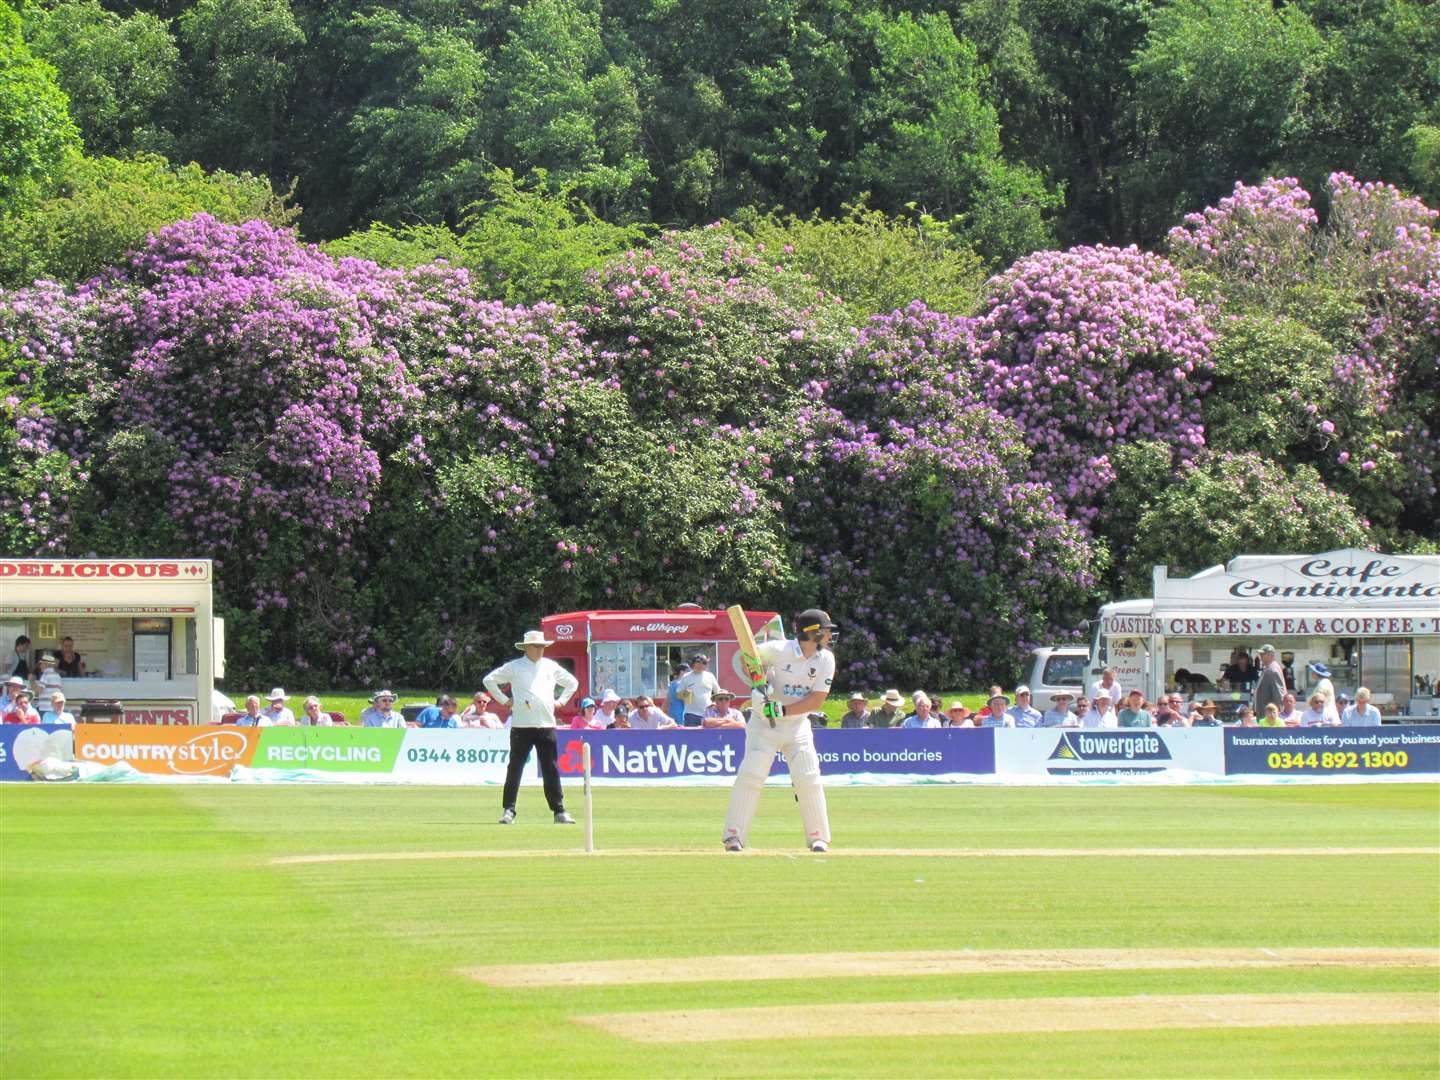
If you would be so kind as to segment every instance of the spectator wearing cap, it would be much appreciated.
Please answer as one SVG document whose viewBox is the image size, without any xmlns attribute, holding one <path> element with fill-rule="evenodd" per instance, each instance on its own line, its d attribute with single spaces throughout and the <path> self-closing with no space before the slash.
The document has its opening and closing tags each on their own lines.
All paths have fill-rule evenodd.
<svg viewBox="0 0 1440 1080">
<path fill-rule="evenodd" d="M 299 721 L 302 726 L 333 726 L 334 722 L 330 714 L 324 710 L 320 699 L 314 695 L 310 695 L 302 702 L 302 712 Z"/>
<path fill-rule="evenodd" d="M 441 694 L 434 705 L 429 706 L 416 715 L 416 725 L 421 728 L 456 728 L 460 726 L 457 714 L 458 704 L 455 698 L 448 694 Z"/>
<path fill-rule="evenodd" d="M 847 703 L 847 710 L 841 718 L 841 728 L 848 728 L 855 729 L 871 727 L 871 717 L 866 696 L 858 691 L 851 694 Z"/>
<path fill-rule="evenodd" d="M 1331 724 L 1339 724 L 1339 714 L 1336 704 L 1336 693 L 1331 677 L 1331 672 L 1327 665 L 1319 661 L 1313 661 L 1306 666 L 1313 682 L 1307 697 L 1307 701 L 1317 692 L 1324 698 L 1325 711 L 1329 718 L 1327 722 Z"/>
<path fill-rule="evenodd" d="M 685 703 L 679 695 L 679 687 L 682 678 L 690 672 L 690 665 L 686 663 L 681 663 L 671 668 L 669 681 L 667 689 L 666 712 L 679 724 L 683 722 L 685 711 Z"/>
<path fill-rule="evenodd" d="M 28 687 L 23 686 L 14 690 L 11 695 L 11 703 L 3 718 L 3 722 L 9 724 L 19 724 L 32 725 L 41 723 L 39 712 L 31 705 L 31 692 Z"/>
<path fill-rule="evenodd" d="M 901 723 L 901 727 L 909 729 L 932 728 L 937 728 L 941 726 L 938 717 L 933 714 L 932 707 L 932 701 L 924 691 L 915 691 L 912 696 L 913 710 Z"/>
<path fill-rule="evenodd" d="M 1128 699 L 1117 712 L 1117 722 L 1119 727 L 1127 728 L 1150 727 L 1154 725 L 1154 718 L 1145 707 L 1144 694 L 1140 689 L 1133 689 L 1129 692 Z"/>
<path fill-rule="evenodd" d="M 491 708 L 492 700 L 488 692 L 481 690 L 474 694 L 471 702 L 460 715 L 460 727 L 498 729 L 505 725 L 500 717 Z"/>
<path fill-rule="evenodd" d="M 273 726 L 296 726 L 296 719 L 293 713 L 285 704 L 289 697 L 282 688 L 276 687 L 271 690 L 267 698 L 268 706 L 263 712 Z"/>
<path fill-rule="evenodd" d="M 743 715 L 733 707 L 734 694 L 724 689 L 712 695 L 712 704 L 705 714 L 702 723 L 705 728 L 723 728 L 736 729 L 746 727 Z"/>
<path fill-rule="evenodd" d="M 1042 716 L 1039 727 L 1061 727 L 1070 725 L 1075 721 L 1070 709 L 1074 695 L 1068 691 L 1062 690 L 1052 694 L 1052 705 Z"/>
<path fill-rule="evenodd" d="M 1087 728 L 1115 728 L 1119 727 L 1118 716 L 1113 708 L 1109 689 L 1100 688 L 1092 694 L 1088 710 L 1079 719 L 1080 726 Z"/>
<path fill-rule="evenodd" d="M 1361 686 L 1356 691 L 1355 702 L 1341 713 L 1341 724 L 1347 726 L 1379 726 L 1383 723 L 1381 713 L 1371 702 L 1371 692 L 1369 688 Z"/>
<path fill-rule="evenodd" d="M 899 727 L 903 720 L 900 710 L 905 702 L 898 689 L 886 689 L 881 699 L 881 704 L 879 709 L 871 713 L 871 725 L 876 728 L 884 728 Z"/>
<path fill-rule="evenodd" d="M 248 695 L 244 703 L 244 710 L 236 721 L 237 726 L 250 727 L 256 727 L 271 726 L 272 721 L 263 714 L 260 705 L 260 697 L 253 695 Z"/>
<path fill-rule="evenodd" d="M 997 688 L 992 687 L 992 693 L 987 704 L 987 710 L 982 716 L 980 726 L 989 728 L 1014 727 L 1014 719 L 1008 711 L 1012 703 L 1009 697 Z"/>
<path fill-rule="evenodd" d="M 556 824 L 574 824 L 574 818 L 565 811 L 558 763 L 555 709 L 564 706 L 578 689 L 578 679 L 560 664 L 546 657 L 543 650 L 554 643 L 539 630 L 528 630 L 515 645 L 525 654 L 489 672 L 482 682 L 498 704 L 512 706 L 510 729 L 510 753 L 502 796 L 502 825 L 512 824 L 516 817 L 516 805 L 521 777 L 532 751 L 536 753 L 546 799 Z M 511 688 L 508 698 L 500 688 L 507 684 Z"/>
<path fill-rule="evenodd" d="M 361 713 L 360 721 L 362 726 L 376 728 L 402 728 L 406 726 L 402 714 L 393 708 L 396 698 L 394 693 L 387 689 L 381 689 L 370 697 L 371 706 Z"/>
<path fill-rule="evenodd" d="M 1101 678 L 1091 686 L 1090 698 L 1093 703 L 1098 691 L 1102 690 L 1107 693 L 1112 704 L 1118 703 L 1124 697 L 1124 691 L 1116 676 L 1116 670 L 1112 667 L 1107 667 L 1102 673 Z"/>
<path fill-rule="evenodd" d="M 50 694 L 50 709 L 42 715 L 41 723 L 74 726 L 76 722 L 74 715 L 66 709 L 66 698 L 62 691 L 56 690 Z"/>
<path fill-rule="evenodd" d="M 714 695 L 721 688 L 716 678 L 709 670 L 709 657 L 703 653 L 695 653 L 691 659 L 691 670 L 679 680 L 677 691 L 684 703 L 683 724 L 687 727 L 700 727 Z"/>
<path fill-rule="evenodd" d="M 1015 704 L 1007 710 L 1007 714 L 1014 722 L 1012 726 L 1019 728 L 1034 728 L 1042 726 L 1043 715 L 1031 705 L 1031 691 L 1028 685 L 1019 685 L 1015 691 Z"/>
<path fill-rule="evenodd" d="M 1272 644 L 1266 643 L 1261 648 L 1259 655 L 1261 667 L 1254 694 L 1254 706 L 1258 714 L 1264 714 L 1266 705 L 1273 704 L 1277 707 L 1277 716 L 1287 691 L 1284 670 L 1277 656 L 1275 648 Z"/>
<path fill-rule="evenodd" d="M 605 720 L 598 717 L 596 700 L 588 696 L 581 699 L 579 710 L 570 723 L 570 728 L 574 730 L 602 730 L 606 728 L 607 724 Z"/>
<path fill-rule="evenodd" d="M 662 709 L 658 707 L 650 696 L 642 694 L 635 699 L 635 706 L 628 718 L 631 728 L 638 730 L 657 730 L 674 729 L 679 725 Z"/>
<path fill-rule="evenodd" d="M 963 727 L 974 727 L 974 721 L 972 713 L 959 697 L 955 697 L 949 704 L 942 719 L 942 726 L 954 728 Z"/>
</svg>

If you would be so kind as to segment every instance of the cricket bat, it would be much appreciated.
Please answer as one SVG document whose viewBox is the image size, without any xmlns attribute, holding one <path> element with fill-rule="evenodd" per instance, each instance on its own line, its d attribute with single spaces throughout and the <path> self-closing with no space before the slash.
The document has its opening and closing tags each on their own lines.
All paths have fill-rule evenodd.
<svg viewBox="0 0 1440 1080">
<path fill-rule="evenodd" d="M 783 703 L 773 700 L 771 689 L 765 674 L 763 662 L 759 654 L 756 642 L 742 606 L 734 605 L 726 609 L 737 643 L 742 667 L 754 690 L 760 691 L 763 699 L 762 713 L 774 728 L 776 718 L 783 718 Z"/>
</svg>

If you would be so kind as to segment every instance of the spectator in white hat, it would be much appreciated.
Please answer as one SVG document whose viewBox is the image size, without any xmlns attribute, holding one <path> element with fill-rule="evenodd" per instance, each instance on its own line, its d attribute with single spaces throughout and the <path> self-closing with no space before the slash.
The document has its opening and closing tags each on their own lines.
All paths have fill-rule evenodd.
<svg viewBox="0 0 1440 1080">
<path fill-rule="evenodd" d="M 744 729 L 745 723 L 743 715 L 733 707 L 734 693 L 723 689 L 712 695 L 712 703 L 703 720 L 703 726 L 707 728 L 721 728 Z"/>
<path fill-rule="evenodd" d="M 848 700 L 846 713 L 842 716 L 840 727 L 845 728 L 871 728 L 871 717 L 866 696 L 858 691 L 851 694 Z"/>
<path fill-rule="evenodd" d="M 1074 717 L 1070 710 L 1074 695 L 1070 691 L 1060 690 L 1052 695 L 1052 705 L 1042 716 L 1040 727 L 1057 727 L 1068 726 L 1074 722 Z"/>
<path fill-rule="evenodd" d="M 1108 690 L 1101 688 L 1092 693 L 1089 710 L 1079 719 L 1080 726 L 1088 728 L 1118 728 L 1118 717 L 1113 707 L 1113 703 Z"/>
<path fill-rule="evenodd" d="M 995 687 L 987 703 L 987 710 L 983 712 L 980 726 L 989 728 L 1014 727 L 1014 718 L 1008 713 L 1011 703 L 1010 698 Z"/>
<path fill-rule="evenodd" d="M 871 723 L 874 728 L 885 728 L 898 727 L 904 719 L 900 711 L 904 703 L 904 699 L 897 689 L 887 689 L 881 699 L 881 705 L 880 709 L 871 713 Z"/>
<path fill-rule="evenodd" d="M 277 687 L 272 689 L 267 697 L 268 706 L 261 714 L 269 718 L 271 726 L 296 726 L 296 719 L 293 713 L 285 704 L 289 697 L 282 688 Z"/>
<path fill-rule="evenodd" d="M 0 716 L 9 711 L 13 704 L 13 696 L 17 690 L 27 689 L 26 680 L 18 676 L 9 676 L 3 685 L 3 691 L 0 691 Z"/>
<path fill-rule="evenodd" d="M 1028 686 L 1022 684 L 1015 689 L 1015 704 L 1007 710 L 1007 714 L 1013 721 L 1013 726 L 1017 728 L 1033 728 L 1042 726 L 1043 717 L 1041 713 L 1032 706 L 1031 699 L 1031 690 Z"/>
<path fill-rule="evenodd" d="M 381 689 L 370 697 L 371 706 L 362 711 L 360 719 L 362 726 L 380 728 L 402 728 L 406 726 L 402 714 L 393 708 L 396 698 L 392 690 Z"/>
<path fill-rule="evenodd" d="M 55 691 L 63 689 L 63 680 L 56 667 L 56 659 L 54 655 L 47 652 L 40 655 L 37 661 L 37 670 L 32 679 L 37 699 L 43 699 Z"/>
</svg>

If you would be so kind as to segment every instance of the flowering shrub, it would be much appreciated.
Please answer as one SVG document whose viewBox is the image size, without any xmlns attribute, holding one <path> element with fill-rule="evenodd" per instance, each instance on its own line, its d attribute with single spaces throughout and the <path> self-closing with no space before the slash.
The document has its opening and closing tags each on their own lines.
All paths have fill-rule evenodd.
<svg viewBox="0 0 1440 1080">
<path fill-rule="evenodd" d="M 1178 461 L 1188 460 L 1205 444 L 1201 405 L 1213 366 L 1211 346 L 1214 337 L 1202 306 L 1185 294 L 1180 275 L 1166 259 L 1131 248 L 1081 247 L 1062 252 L 1043 252 L 1022 259 L 993 282 L 990 304 L 968 328 L 975 344 L 969 361 L 972 376 L 988 401 L 1019 425 L 1033 454 L 1029 475 L 1033 481 L 1050 483 L 1067 511 L 1085 523 L 1093 520 L 1115 477 L 1109 455 L 1116 446 L 1143 439 L 1171 445 Z"/>
</svg>

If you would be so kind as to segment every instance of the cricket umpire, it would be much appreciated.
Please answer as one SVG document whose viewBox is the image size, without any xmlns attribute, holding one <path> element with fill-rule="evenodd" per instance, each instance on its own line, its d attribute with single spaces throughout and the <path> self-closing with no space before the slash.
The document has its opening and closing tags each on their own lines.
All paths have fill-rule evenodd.
<svg viewBox="0 0 1440 1080">
<path fill-rule="evenodd" d="M 546 798 L 556 824 L 574 824 L 574 818 L 566 812 L 558 767 L 555 708 L 566 704 L 578 688 L 578 680 L 561 665 L 543 656 L 545 648 L 554 643 L 539 630 L 531 630 L 515 646 L 525 654 L 488 673 L 482 682 L 497 703 L 511 706 L 510 731 L 510 754 L 502 799 L 503 810 L 500 825 L 514 823 L 520 779 L 532 749 L 536 750 Z M 505 683 L 511 688 L 508 698 L 500 689 Z"/>
<path fill-rule="evenodd" d="M 757 646 L 774 701 L 783 706 L 781 716 L 771 719 L 764 716 L 764 695 L 758 690 L 752 694 L 752 713 L 746 729 L 745 752 L 732 790 L 723 836 L 726 851 L 742 851 L 776 751 L 784 753 L 799 804 L 808 849 L 819 854 L 827 851 L 831 839 L 826 802 L 808 713 L 821 709 L 831 688 L 835 670 L 835 658 L 829 647 L 838 627 L 823 610 L 810 609 L 798 615 L 796 639 L 768 642 Z"/>
</svg>

